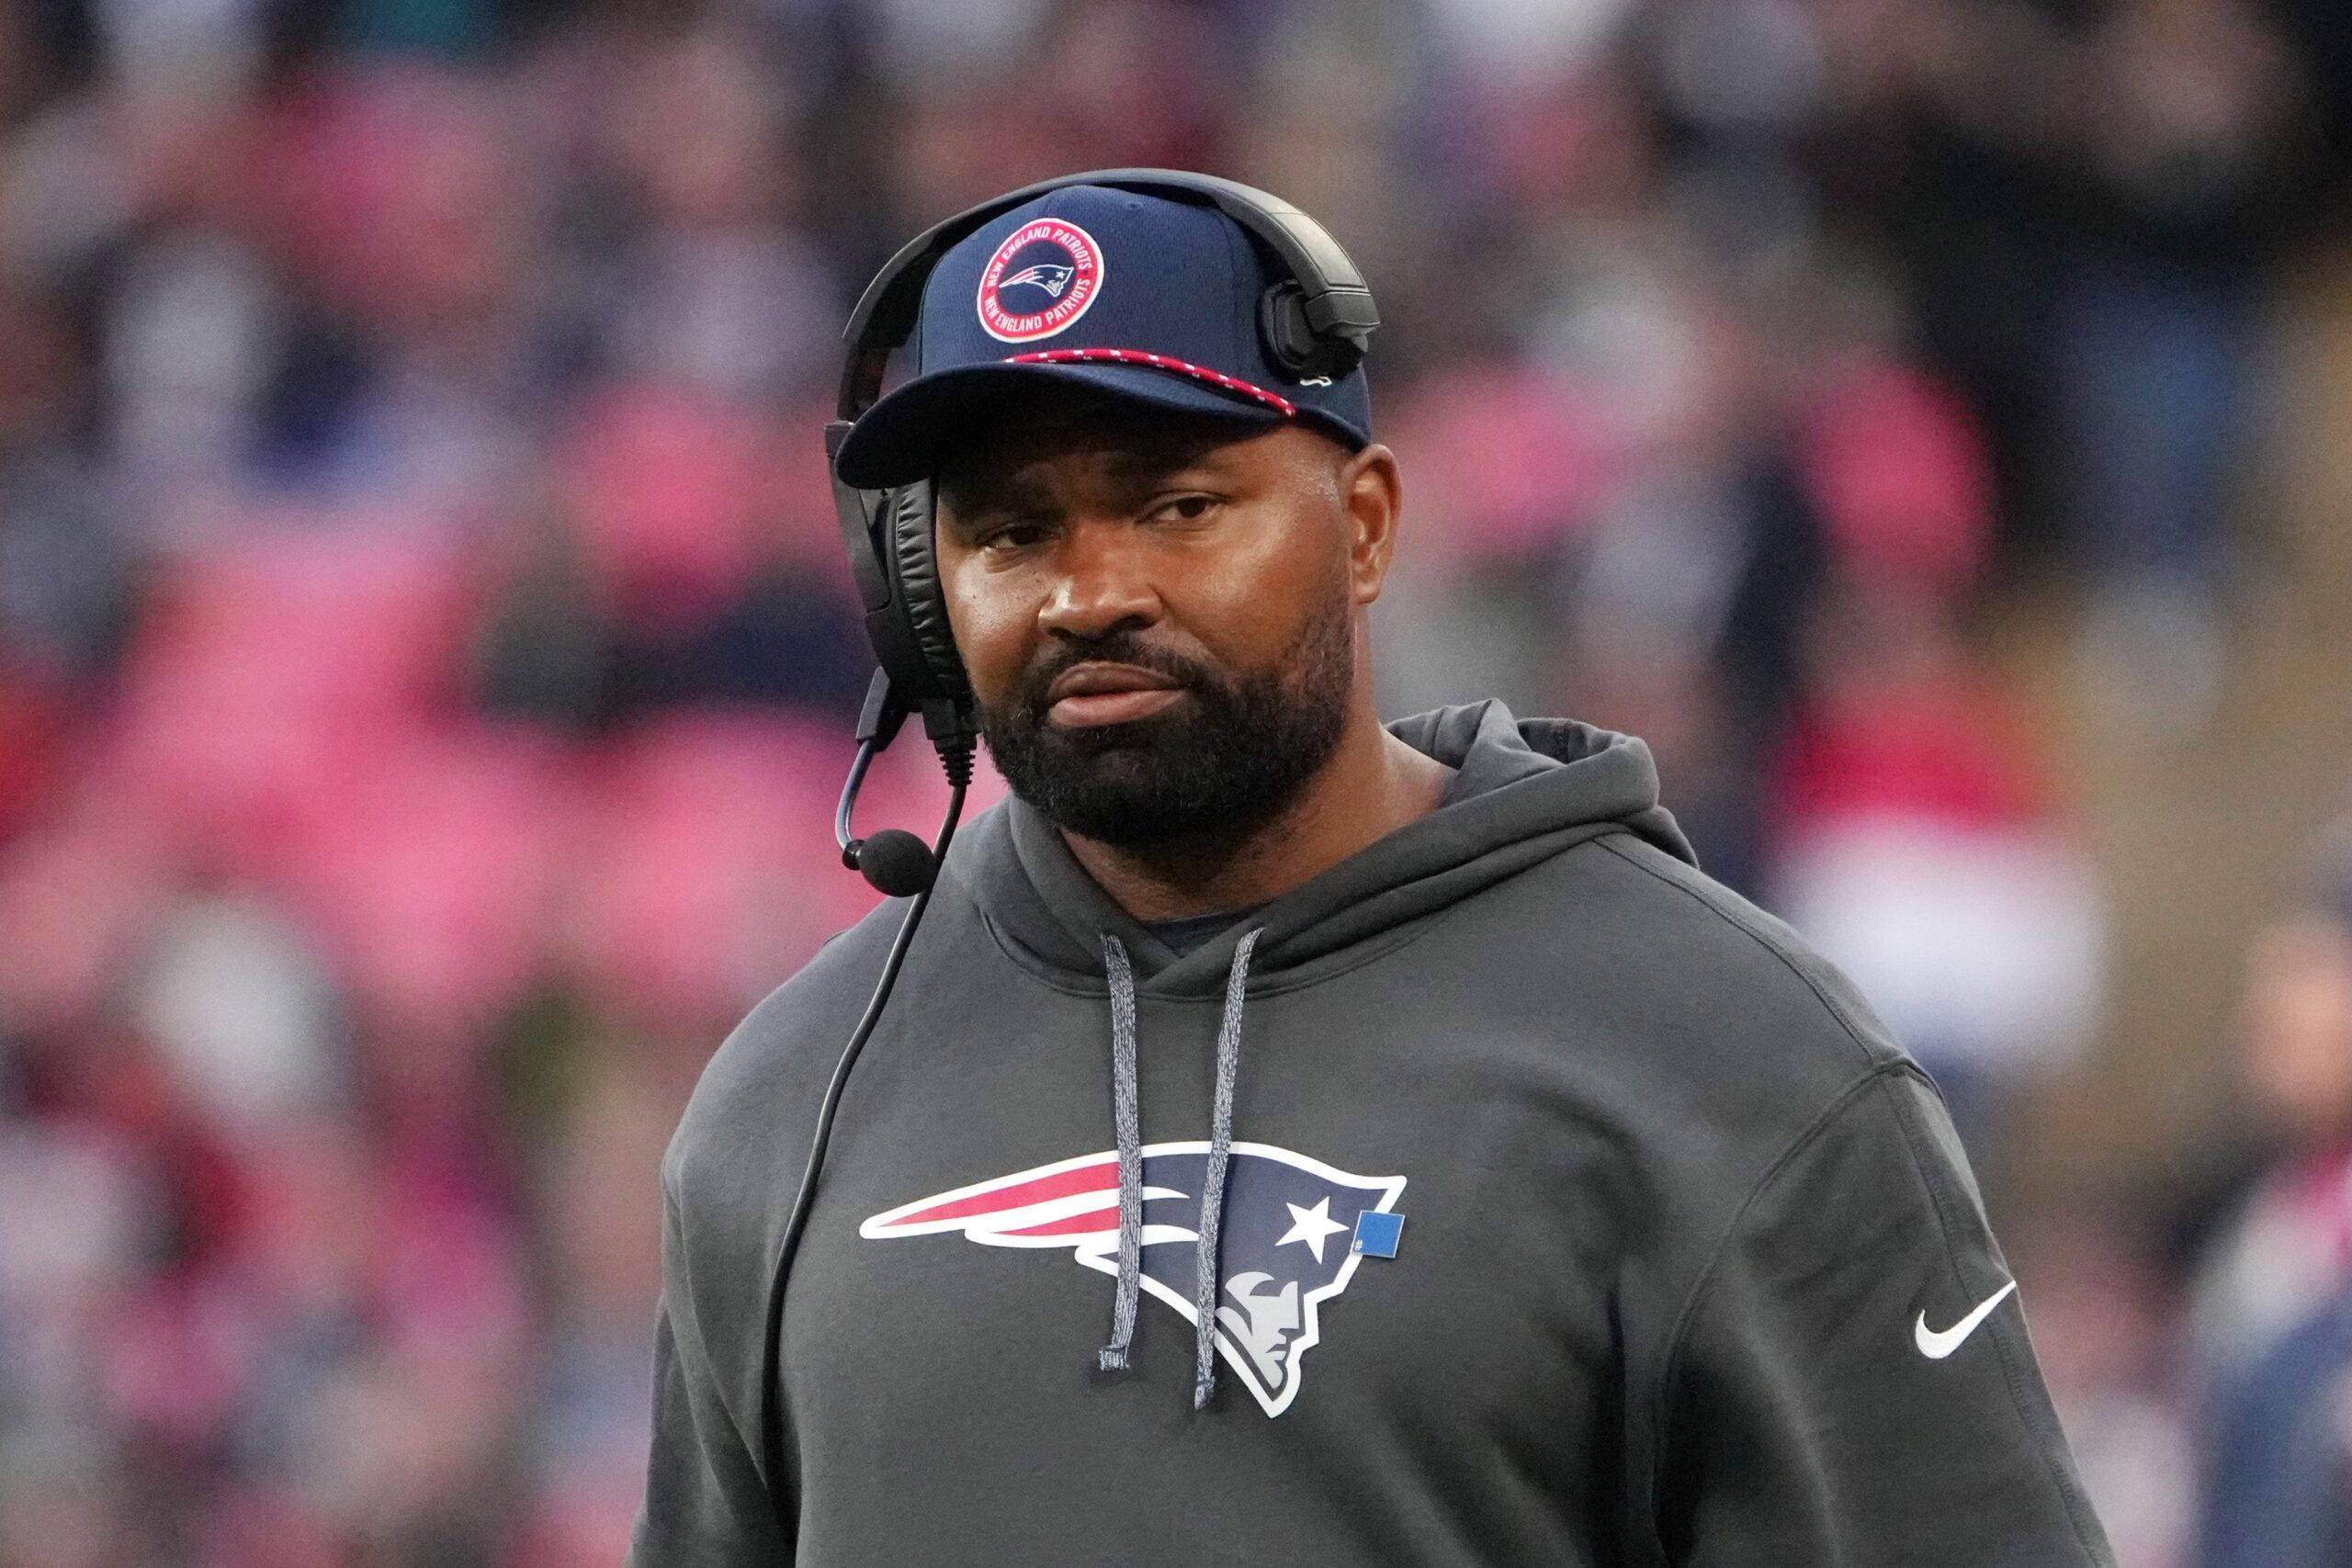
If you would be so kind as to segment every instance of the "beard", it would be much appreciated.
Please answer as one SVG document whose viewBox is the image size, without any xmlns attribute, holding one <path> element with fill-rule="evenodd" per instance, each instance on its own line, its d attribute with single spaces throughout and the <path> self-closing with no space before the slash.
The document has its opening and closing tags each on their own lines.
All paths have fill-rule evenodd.
<svg viewBox="0 0 2352 1568">
<path fill-rule="evenodd" d="M 1146 847 L 1204 835 L 1241 837 L 1274 819 L 1331 756 L 1341 737 L 1353 685 L 1354 652 L 1349 597 L 1343 581 L 1317 604 L 1289 649 L 1269 668 L 1226 681 L 1199 662 L 1156 649 L 1130 632 L 1055 644 L 1003 707 L 978 706 L 982 733 L 994 761 L 1012 791 L 1057 829 L 1117 847 Z M 1189 698 L 1146 718 L 1079 729 L 1049 719 L 1051 682 L 1071 665 L 1096 660 L 1134 665 L 1172 680 Z"/>
</svg>

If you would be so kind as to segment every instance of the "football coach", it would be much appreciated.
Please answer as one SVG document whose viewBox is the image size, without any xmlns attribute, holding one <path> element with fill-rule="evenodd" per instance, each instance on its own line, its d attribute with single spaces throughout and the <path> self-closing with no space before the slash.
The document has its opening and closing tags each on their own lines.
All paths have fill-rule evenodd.
<svg viewBox="0 0 2352 1568">
<path fill-rule="evenodd" d="M 1937 1091 L 1848 982 L 1788 928 L 1701 872 L 1638 739 L 1478 702 L 1383 725 L 1371 691 L 1368 622 L 1405 523 L 1397 459 L 1374 439 L 1361 358 L 1377 312 L 1344 253 L 1309 220 L 1261 191 L 1167 171 L 1109 171 L 1030 187 L 948 220 L 900 253 L 858 306 L 832 457 L 846 536 L 882 668 L 855 770 L 912 715 L 961 785 L 978 731 L 1012 792 L 931 856 L 910 834 L 862 868 L 897 892 L 758 1006 L 709 1062 L 666 1154 L 653 1442 L 632 1568 L 879 1564 L 1331 1564 L 2055 1568 L 2112 1563 L 2038 1371 L 2020 1301 Z"/>
</svg>

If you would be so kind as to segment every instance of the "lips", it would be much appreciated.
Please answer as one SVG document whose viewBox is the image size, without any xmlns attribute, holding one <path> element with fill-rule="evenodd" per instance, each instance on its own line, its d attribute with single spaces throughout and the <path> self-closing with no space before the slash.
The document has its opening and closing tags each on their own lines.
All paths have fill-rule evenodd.
<svg viewBox="0 0 2352 1568">
<path fill-rule="evenodd" d="M 1086 728 L 1126 722 L 1159 712 L 1182 698 L 1184 691 L 1171 677 L 1135 665 L 1090 660 L 1069 668 L 1055 678 L 1047 689 L 1048 716 L 1055 723 L 1072 728 Z"/>
</svg>

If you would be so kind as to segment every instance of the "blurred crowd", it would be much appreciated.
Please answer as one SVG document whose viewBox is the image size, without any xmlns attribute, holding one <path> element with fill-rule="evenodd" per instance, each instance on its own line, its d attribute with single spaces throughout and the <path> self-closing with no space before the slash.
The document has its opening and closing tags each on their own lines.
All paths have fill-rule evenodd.
<svg viewBox="0 0 2352 1568">
<path fill-rule="evenodd" d="M 2230 612 L 2262 550 L 2241 526 L 2278 268 L 2342 229 L 2346 50 L 2329 0 L 23 0 L 0 6 L 0 1568 L 564 1568 L 620 1558 L 649 1440 L 659 1155 L 704 1059 L 740 1014 L 871 900 L 826 836 L 865 673 L 820 457 L 842 318 L 869 271 L 918 226 L 1023 181 L 1090 166 L 1182 165 L 1265 185 L 1322 219 L 1365 266 L 1386 318 L 1371 362 L 1376 425 L 1406 472 L 1408 542 L 1378 617 L 1382 705 L 1394 713 L 1488 695 L 1643 735 L 1707 869 L 1790 918 L 1844 965 L 1942 1084 L 1998 1207 L 2031 1097 L 2080 1063 L 2113 984 L 2109 908 L 2041 733 L 1987 649 L 1986 616 L 2032 584 L 2109 745 L 2193 744 L 2224 690 Z M 2017 1261 L 2053 1384 L 2127 1568 L 2352 1562 L 2352 850 L 2281 903 L 2246 970 L 2247 1136 L 2151 1222 L 2018 1213 Z M 928 822 L 941 794 L 920 757 L 893 756 L 861 807 L 876 822 Z"/>
</svg>

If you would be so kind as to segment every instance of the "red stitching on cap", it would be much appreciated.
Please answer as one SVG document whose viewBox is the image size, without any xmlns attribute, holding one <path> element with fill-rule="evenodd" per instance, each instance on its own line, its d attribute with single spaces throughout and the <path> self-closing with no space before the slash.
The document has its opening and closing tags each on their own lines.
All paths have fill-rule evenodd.
<svg viewBox="0 0 2352 1568">
<path fill-rule="evenodd" d="M 1295 417 L 1298 409 L 1292 401 L 1257 386 L 1207 367 L 1146 351 L 1108 348 L 1062 348 L 1009 355 L 1005 363 L 1051 363 L 1108 360 L 1122 363 L 1140 363 L 1197 378 L 1248 396 L 1276 409 L 1287 417 Z"/>
</svg>

